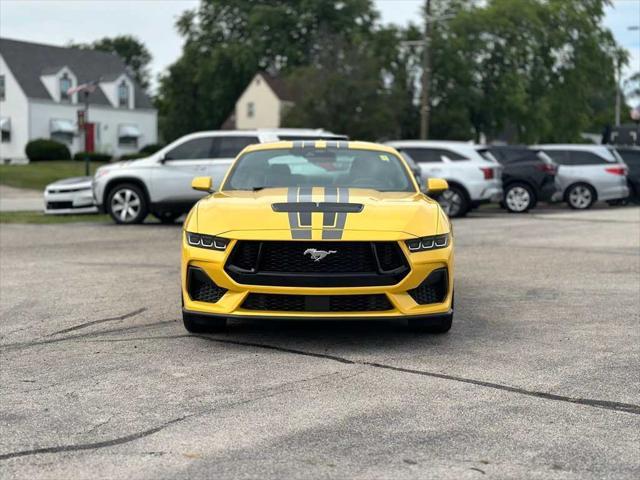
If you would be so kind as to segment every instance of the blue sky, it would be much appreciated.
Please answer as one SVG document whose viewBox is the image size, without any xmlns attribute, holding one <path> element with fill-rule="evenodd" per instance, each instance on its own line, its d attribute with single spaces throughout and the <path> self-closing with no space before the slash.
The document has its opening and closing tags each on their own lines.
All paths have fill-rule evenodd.
<svg viewBox="0 0 640 480">
<path fill-rule="evenodd" d="M 181 41 L 174 28 L 175 19 L 183 11 L 197 5 L 199 0 L 0 0 L 0 36 L 37 42 L 62 45 L 72 41 L 87 42 L 98 38 L 120 34 L 135 34 L 146 44 L 154 57 L 152 68 L 154 77 L 177 59 L 180 53 Z M 625 76 L 640 69 L 640 30 L 628 31 L 629 26 L 640 25 L 640 0 L 615 0 L 612 7 L 607 8 L 605 23 L 613 32 L 617 41 L 631 53 L 631 63 L 624 72 Z M 374 0 L 384 23 L 405 24 L 410 21 L 420 23 L 420 10 L 423 0 Z"/>
</svg>

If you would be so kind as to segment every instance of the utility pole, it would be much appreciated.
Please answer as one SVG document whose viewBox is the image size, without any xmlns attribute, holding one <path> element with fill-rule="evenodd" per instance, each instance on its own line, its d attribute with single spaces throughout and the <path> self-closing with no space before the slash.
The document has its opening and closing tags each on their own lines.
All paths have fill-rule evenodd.
<svg viewBox="0 0 640 480">
<path fill-rule="evenodd" d="M 620 57 L 617 58 L 616 73 L 616 91 L 615 114 L 615 125 L 616 127 L 620 126 L 621 108 L 621 92 L 622 88 L 621 81 L 621 73 L 622 61 Z"/>
<path fill-rule="evenodd" d="M 431 0 L 425 0 L 425 34 L 423 52 L 423 64 L 422 85 L 421 106 L 420 115 L 421 113 L 420 138 L 424 140 L 428 139 L 429 131 L 430 110 L 429 105 L 429 94 L 431 70 L 430 43 L 431 4 Z"/>
</svg>

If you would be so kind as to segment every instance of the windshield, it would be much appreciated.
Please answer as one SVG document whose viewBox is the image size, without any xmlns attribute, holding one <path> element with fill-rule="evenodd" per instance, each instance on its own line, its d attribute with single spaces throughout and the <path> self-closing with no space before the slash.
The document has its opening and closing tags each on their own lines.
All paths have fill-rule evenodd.
<svg viewBox="0 0 640 480">
<path fill-rule="evenodd" d="M 257 190 L 265 188 L 310 186 L 323 187 L 367 188 L 382 191 L 417 191 L 405 166 L 399 158 L 392 154 L 380 151 L 349 149 L 273 149 L 249 152 L 238 158 L 222 188 L 224 190 Z"/>
</svg>

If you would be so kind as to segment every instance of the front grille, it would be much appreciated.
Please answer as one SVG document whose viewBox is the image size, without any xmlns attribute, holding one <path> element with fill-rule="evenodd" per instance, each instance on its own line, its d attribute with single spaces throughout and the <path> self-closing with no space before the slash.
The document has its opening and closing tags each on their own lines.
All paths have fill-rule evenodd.
<svg viewBox="0 0 640 480">
<path fill-rule="evenodd" d="M 297 295 L 275 294 L 250 293 L 242 304 L 242 308 L 249 310 L 302 312 L 360 312 L 383 311 L 392 310 L 392 306 L 385 294 L 357 295 Z"/>
<path fill-rule="evenodd" d="M 187 288 L 189 296 L 192 300 L 210 303 L 217 303 L 223 295 L 227 292 L 227 290 L 215 284 L 202 269 L 189 266 L 187 276 Z"/>
<path fill-rule="evenodd" d="M 341 242 L 313 241 L 238 241 L 235 246 L 225 267 L 230 276 L 239 283 L 245 284 L 291 286 L 327 287 L 389 285 L 398 283 L 409 271 L 408 263 L 397 242 Z M 322 250 L 328 254 L 316 262 L 310 253 L 315 250 Z"/>
<path fill-rule="evenodd" d="M 46 203 L 46 208 L 50 210 L 61 209 L 69 209 L 73 208 L 73 202 L 71 201 L 51 201 Z"/>
<path fill-rule="evenodd" d="M 446 297 L 448 288 L 448 275 L 446 267 L 432 271 L 429 275 L 419 286 L 414 289 L 408 291 L 409 295 L 413 298 L 415 302 L 422 305 L 427 304 L 443 302 Z"/>
</svg>

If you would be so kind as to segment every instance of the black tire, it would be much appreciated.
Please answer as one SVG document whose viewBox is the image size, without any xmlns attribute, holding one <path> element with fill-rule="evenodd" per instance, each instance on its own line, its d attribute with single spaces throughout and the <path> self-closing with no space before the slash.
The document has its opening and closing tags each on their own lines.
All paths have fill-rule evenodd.
<svg viewBox="0 0 640 480">
<path fill-rule="evenodd" d="M 447 215 L 452 218 L 457 218 L 464 217 L 469 211 L 471 203 L 465 190 L 455 185 L 450 185 L 448 190 L 441 193 L 437 198 L 438 201 Z"/>
<path fill-rule="evenodd" d="M 183 311 L 183 321 L 185 329 L 191 333 L 213 333 L 223 331 L 226 329 L 227 323 L 227 319 L 223 318 L 213 318 L 203 315 L 188 313 Z"/>
<path fill-rule="evenodd" d="M 117 185 L 110 190 L 105 207 L 107 211 L 115 222 L 119 224 L 141 224 L 148 215 L 148 202 L 145 194 L 139 186 L 131 183 L 123 183 Z"/>
<path fill-rule="evenodd" d="M 608 200 L 607 203 L 610 206 L 625 206 L 629 204 L 630 202 L 630 198 L 628 197 L 626 198 L 619 199 L 613 200 Z"/>
<path fill-rule="evenodd" d="M 162 211 L 160 212 L 154 212 L 153 215 L 163 224 L 173 224 L 177 218 L 178 218 L 183 214 L 169 211 Z"/>
<path fill-rule="evenodd" d="M 597 200 L 595 191 L 593 187 L 585 183 L 577 183 L 570 186 L 565 193 L 565 200 L 570 207 L 571 208 L 577 210 L 585 210 L 590 208 L 595 202 Z"/>
<path fill-rule="evenodd" d="M 436 321 L 429 317 L 421 318 L 416 318 L 408 320 L 408 325 L 411 330 L 422 333 L 442 334 L 446 333 L 451 329 L 453 317 L 453 312 L 443 316 L 438 320 Z"/>
<path fill-rule="evenodd" d="M 531 187 L 525 183 L 521 182 L 515 182 L 510 184 L 505 188 L 504 193 L 503 202 L 507 210 L 512 213 L 525 213 L 536 206 L 537 201 L 535 193 Z"/>
<path fill-rule="evenodd" d="M 441 316 L 439 320 L 434 320 L 432 317 L 416 318 L 408 320 L 408 324 L 409 328 L 416 332 L 438 334 L 443 334 L 448 332 L 451 328 L 453 319 L 455 299 L 455 292 L 453 292 L 452 297 L 450 313 Z"/>
</svg>

